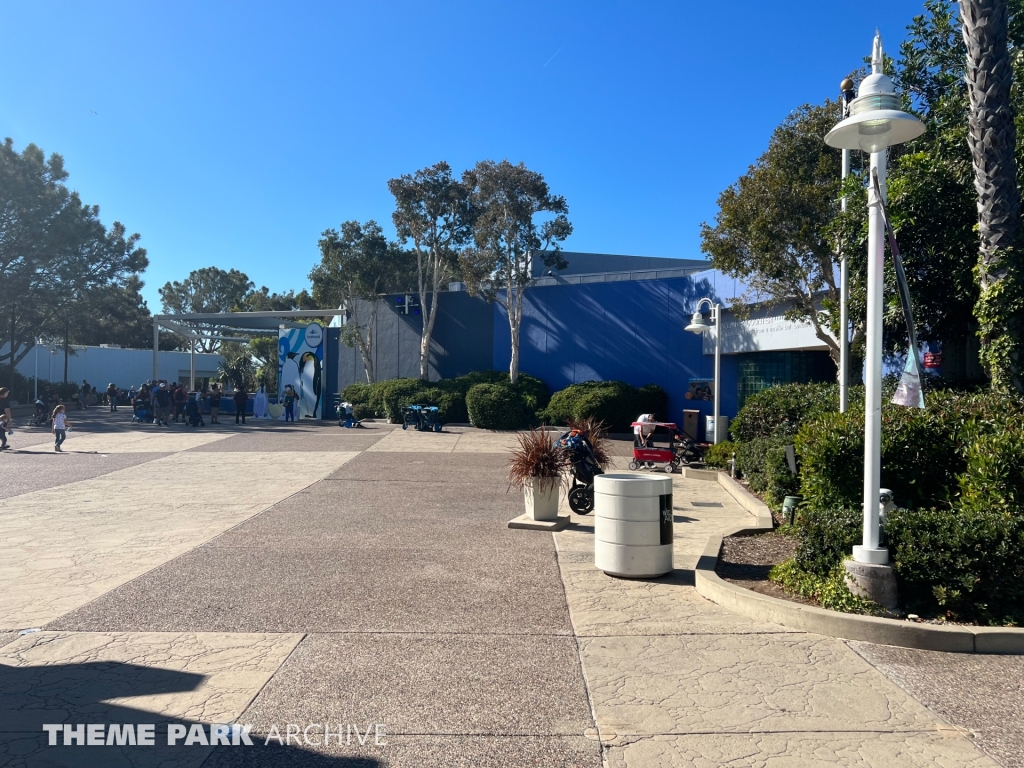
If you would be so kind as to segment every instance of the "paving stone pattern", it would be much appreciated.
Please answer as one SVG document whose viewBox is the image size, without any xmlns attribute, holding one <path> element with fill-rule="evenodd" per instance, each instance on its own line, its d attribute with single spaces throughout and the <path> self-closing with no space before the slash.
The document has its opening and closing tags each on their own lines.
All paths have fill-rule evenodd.
<svg viewBox="0 0 1024 768">
<path fill-rule="evenodd" d="M 702 599 L 693 588 L 692 570 L 709 535 L 753 521 L 717 483 L 675 476 L 675 572 L 659 580 L 612 579 L 592 567 L 593 519 L 573 515 L 571 528 L 557 534 L 507 529 L 506 522 L 523 512 L 522 496 L 508 489 L 504 465 L 516 435 L 454 427 L 436 435 L 379 424 L 348 431 L 329 423 L 254 422 L 197 429 L 128 424 L 130 414 L 78 413 L 67 454 L 48 453 L 49 435 L 23 433 L 18 452 L 0 456 L 0 746 L 0 766 L 324 767 L 341 768 L 523 766 L 575 768 L 681 766 L 968 766 L 1019 765 L 1019 662 L 908 656 L 749 621 Z M 41 727 L 43 723 L 156 723 L 157 747 L 48 745 Z M 258 747 L 166 746 L 168 726 L 247 723 Z M 972 677 L 1004 701 L 957 698 Z M 323 743 L 322 724 L 346 728 L 347 738 Z M 612 447 L 622 468 L 629 451 L 624 441 Z M 366 735 L 379 724 L 384 744 Z"/>
</svg>

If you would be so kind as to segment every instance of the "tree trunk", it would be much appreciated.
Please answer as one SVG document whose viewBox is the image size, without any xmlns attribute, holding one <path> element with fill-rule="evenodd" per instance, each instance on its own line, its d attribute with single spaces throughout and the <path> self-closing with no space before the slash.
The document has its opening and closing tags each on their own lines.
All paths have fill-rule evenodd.
<svg viewBox="0 0 1024 768">
<path fill-rule="evenodd" d="M 69 326 L 67 322 L 65 322 L 64 335 L 64 342 L 63 346 L 64 350 L 64 366 L 63 379 L 64 383 L 68 383 L 68 368 L 69 346 Z"/>
<path fill-rule="evenodd" d="M 510 376 L 510 382 L 516 385 L 519 371 L 521 314 L 522 302 L 522 288 L 516 288 L 513 292 L 513 286 L 511 280 L 508 285 L 509 296 L 508 307 L 511 343 Z"/>
<path fill-rule="evenodd" d="M 445 271 L 440 263 L 440 258 L 431 257 L 431 286 L 432 290 L 430 307 L 428 307 L 424 281 L 420 279 L 420 309 L 423 324 L 421 334 L 419 371 L 420 380 L 429 380 L 429 366 L 430 344 L 436 318 L 440 285 L 445 276 Z"/>
<path fill-rule="evenodd" d="M 1017 248 L 1020 223 L 1020 199 L 1016 179 L 1014 116 L 1010 105 L 1010 92 L 1013 76 L 1007 44 L 1008 13 L 1006 0 L 961 0 L 960 7 L 967 54 L 966 78 L 971 105 L 968 142 L 972 155 L 978 203 L 980 245 L 978 265 L 980 296 L 975 312 L 979 320 L 983 360 L 996 388 L 1023 391 L 1022 366 L 1024 357 L 1024 320 L 1015 309 L 1024 291 L 1021 257 Z"/>
<path fill-rule="evenodd" d="M 15 358 L 16 315 L 16 305 L 12 305 L 11 310 L 11 314 L 9 348 L 9 362 L 10 368 L 8 386 L 13 390 L 14 384 Z"/>
</svg>

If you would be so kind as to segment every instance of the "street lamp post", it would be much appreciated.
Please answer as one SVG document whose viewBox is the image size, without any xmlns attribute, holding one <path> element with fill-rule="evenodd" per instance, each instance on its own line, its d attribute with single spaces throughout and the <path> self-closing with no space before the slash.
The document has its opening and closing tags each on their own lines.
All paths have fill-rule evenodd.
<svg viewBox="0 0 1024 768">
<path fill-rule="evenodd" d="M 845 413 L 848 408 L 849 396 L 849 322 L 848 309 L 849 293 L 848 260 L 846 254 L 841 252 L 840 306 L 840 357 L 839 376 L 840 412 Z M 854 82 L 849 78 L 845 78 L 840 85 L 842 97 L 842 120 L 850 117 L 850 104 L 854 97 Z M 842 148 L 841 178 L 844 185 L 850 170 L 850 148 Z M 847 198 L 844 193 L 841 199 L 841 209 L 844 214 L 847 209 Z"/>
<path fill-rule="evenodd" d="M 886 193 L 886 147 L 908 141 L 922 134 L 926 128 L 916 117 L 902 111 L 891 80 L 884 74 L 881 36 L 876 32 L 873 46 L 872 73 L 862 81 L 857 98 L 850 103 L 850 115 L 829 132 L 825 139 L 828 145 L 836 148 L 857 149 L 870 153 L 870 174 L 868 197 L 869 232 L 868 240 L 867 313 L 865 374 L 865 450 L 863 496 L 863 544 L 853 547 L 853 561 L 847 561 L 848 583 L 853 591 L 871 598 L 887 607 L 896 607 L 895 576 L 888 564 L 888 550 L 880 546 L 879 514 L 880 486 L 883 291 L 884 287 L 884 227 L 882 207 Z M 875 178 L 882 197 L 881 201 L 873 188 Z"/>
<path fill-rule="evenodd" d="M 713 407 L 713 444 L 717 444 L 722 431 L 720 424 L 720 363 L 721 341 L 721 305 L 713 303 L 711 299 L 705 297 L 698 302 L 696 310 L 692 316 L 690 324 L 684 329 L 698 334 L 702 334 L 711 328 L 701 312 L 701 308 L 706 302 L 711 310 L 711 319 L 714 323 L 715 333 L 714 378 Z"/>
<path fill-rule="evenodd" d="M 41 341 L 37 338 L 34 345 L 34 401 L 38 399 L 38 348 Z"/>
</svg>

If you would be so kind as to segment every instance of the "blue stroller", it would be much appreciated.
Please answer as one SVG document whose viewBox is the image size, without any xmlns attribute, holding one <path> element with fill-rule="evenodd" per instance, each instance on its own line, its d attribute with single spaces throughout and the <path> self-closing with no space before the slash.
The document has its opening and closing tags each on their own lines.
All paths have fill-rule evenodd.
<svg viewBox="0 0 1024 768">
<path fill-rule="evenodd" d="M 573 468 L 572 485 L 568 494 L 569 507 L 577 514 L 582 515 L 590 514 L 594 507 L 594 477 L 604 473 L 596 458 L 591 444 L 579 430 L 570 430 L 562 435 L 556 442 L 556 446 L 564 449 L 568 454 Z"/>
<path fill-rule="evenodd" d="M 185 406 L 185 421 L 187 425 L 191 427 L 206 426 L 205 422 L 201 414 L 197 394 L 193 394 L 189 398 Z"/>
<path fill-rule="evenodd" d="M 136 400 L 133 406 L 133 415 L 130 423 L 152 423 L 154 418 L 154 413 L 150 404 L 148 401 L 140 401 Z"/>
</svg>

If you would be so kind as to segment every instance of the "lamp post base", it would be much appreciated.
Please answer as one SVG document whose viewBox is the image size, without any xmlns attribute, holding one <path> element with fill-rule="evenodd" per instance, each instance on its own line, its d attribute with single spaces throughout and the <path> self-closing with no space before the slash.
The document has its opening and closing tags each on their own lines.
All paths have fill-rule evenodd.
<svg viewBox="0 0 1024 768">
<path fill-rule="evenodd" d="M 890 611 L 894 611 L 898 608 L 897 591 L 894 569 L 890 566 L 885 564 L 867 563 L 854 560 L 846 560 L 844 564 L 846 572 L 845 581 L 847 586 L 853 594 L 870 599 L 881 605 Z"/>
<path fill-rule="evenodd" d="M 865 564 L 882 565 L 887 565 L 889 561 L 888 552 L 888 548 L 871 548 L 861 545 L 854 545 L 852 548 L 853 557 L 856 562 Z"/>
</svg>

